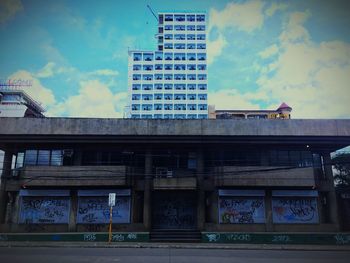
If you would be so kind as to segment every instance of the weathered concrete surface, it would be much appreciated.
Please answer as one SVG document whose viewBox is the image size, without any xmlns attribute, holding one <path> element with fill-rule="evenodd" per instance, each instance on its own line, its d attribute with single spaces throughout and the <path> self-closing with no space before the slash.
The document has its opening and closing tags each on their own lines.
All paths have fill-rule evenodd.
<svg viewBox="0 0 350 263">
<path fill-rule="evenodd" d="M 169 136 L 174 135 L 181 136 L 278 136 L 350 136 L 350 120 L 289 120 L 145 120 L 123 119 L 70 118 L 0 118 L 0 135 L 130 135 L 138 135 L 151 136 L 164 135 Z"/>
</svg>

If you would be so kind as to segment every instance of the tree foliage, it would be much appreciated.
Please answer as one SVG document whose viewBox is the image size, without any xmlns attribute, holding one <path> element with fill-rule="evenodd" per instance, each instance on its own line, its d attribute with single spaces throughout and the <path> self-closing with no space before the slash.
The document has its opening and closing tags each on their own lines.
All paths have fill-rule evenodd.
<svg viewBox="0 0 350 263">
<path fill-rule="evenodd" d="M 334 169 L 334 177 L 335 185 L 338 187 L 350 187 L 350 153 L 343 153 L 336 155 L 332 160 L 332 161 Z"/>
</svg>

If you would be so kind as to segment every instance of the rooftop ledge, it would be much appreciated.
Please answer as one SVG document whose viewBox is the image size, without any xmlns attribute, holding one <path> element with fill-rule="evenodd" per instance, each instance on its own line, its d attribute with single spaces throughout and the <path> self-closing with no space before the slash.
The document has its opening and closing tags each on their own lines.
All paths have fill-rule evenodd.
<svg viewBox="0 0 350 263">
<path fill-rule="evenodd" d="M 323 136 L 350 137 L 350 119 L 312 119 L 272 120 L 268 119 L 254 120 L 221 120 L 216 119 L 196 120 L 176 120 L 154 119 L 148 120 L 104 118 L 0 118 L 0 135 L 102 135 L 135 136 Z"/>
</svg>

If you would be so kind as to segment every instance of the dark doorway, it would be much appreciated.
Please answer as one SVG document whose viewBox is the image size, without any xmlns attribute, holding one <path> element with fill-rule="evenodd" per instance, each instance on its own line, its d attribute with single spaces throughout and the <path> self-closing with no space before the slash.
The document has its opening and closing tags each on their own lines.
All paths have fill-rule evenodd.
<svg viewBox="0 0 350 263">
<path fill-rule="evenodd" d="M 196 229 L 197 225 L 197 204 L 196 193 L 192 191 L 157 191 L 153 193 L 152 211 L 152 229 L 162 229 L 166 230 L 175 229 Z"/>
</svg>

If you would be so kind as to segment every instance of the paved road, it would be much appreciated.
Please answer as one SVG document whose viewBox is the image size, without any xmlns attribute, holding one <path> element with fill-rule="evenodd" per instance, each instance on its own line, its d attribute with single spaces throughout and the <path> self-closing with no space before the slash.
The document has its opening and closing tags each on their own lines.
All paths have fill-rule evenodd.
<svg viewBox="0 0 350 263">
<path fill-rule="evenodd" d="M 24 248 L 14 247 L 10 248 L 2 247 L 0 250 L 0 262 L 7 263 L 19 263 L 23 262 L 28 263 L 58 263 L 75 262 L 73 263 L 88 262 L 105 263 L 105 262 L 148 263 L 167 262 L 178 263 L 182 262 L 201 263 L 213 262 L 218 263 L 235 262 L 254 263 L 252 262 L 271 263 L 279 262 L 286 263 L 300 263 L 307 262 L 312 263 L 316 262 L 319 263 L 330 262 L 334 263 L 349 262 L 350 255 L 350 251 L 296 251 L 274 250 L 235 250 L 213 249 L 185 249 L 163 248 L 44 248 L 28 247 Z"/>
</svg>

